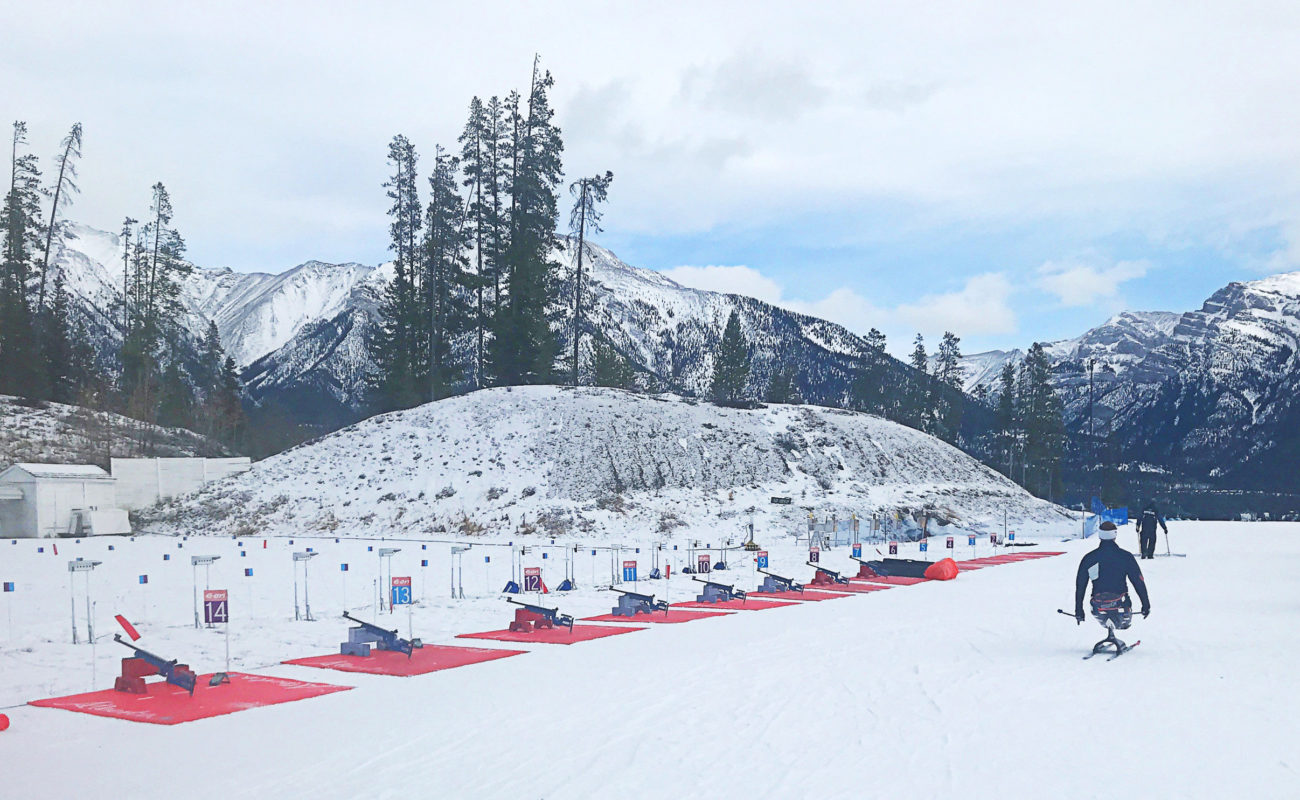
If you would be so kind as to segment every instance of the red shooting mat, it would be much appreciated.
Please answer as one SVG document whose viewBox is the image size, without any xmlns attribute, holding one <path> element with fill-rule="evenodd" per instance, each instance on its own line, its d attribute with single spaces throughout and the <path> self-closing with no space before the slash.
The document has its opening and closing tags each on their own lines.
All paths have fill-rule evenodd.
<svg viewBox="0 0 1300 800">
<path fill-rule="evenodd" d="M 370 656 L 365 657 L 337 654 L 333 654 L 289 660 L 282 662 L 288 664 L 350 672 L 397 676 L 413 676 L 500 659 L 528 652 L 517 650 L 429 645 L 414 650 L 410 658 L 400 652 L 372 649 Z"/>
<path fill-rule="evenodd" d="M 610 614 L 583 618 L 583 621 L 594 622 L 654 623 L 667 624 L 683 623 L 697 620 L 727 616 L 730 612 L 711 612 L 670 609 L 666 612 L 660 611 L 649 614 L 644 613 L 638 614 L 634 617 L 629 617 Z"/>
<path fill-rule="evenodd" d="M 796 604 L 788 602 L 777 602 L 769 600 L 752 600 L 747 602 L 743 600 L 730 600 L 730 601 L 710 603 L 690 602 L 676 603 L 671 606 L 675 608 L 709 609 L 728 610 L 762 610 L 790 606 Z"/>
<path fill-rule="evenodd" d="M 778 592 L 748 592 L 747 597 L 754 598 L 787 601 L 821 601 L 841 598 L 849 596 L 849 593 L 815 590 L 810 588 L 803 592 L 796 591 Z"/>
<path fill-rule="evenodd" d="M 170 725 L 223 715 L 258 707 L 280 704 L 347 690 L 351 687 L 301 681 L 276 677 L 231 672 L 229 682 L 214 687 L 207 684 L 212 674 L 200 675 L 193 696 L 181 688 L 159 681 L 148 684 L 147 694 L 139 695 L 110 689 L 75 695 L 32 701 L 29 705 L 60 709 L 139 722 Z"/>
<path fill-rule="evenodd" d="M 575 625 L 571 632 L 568 627 L 558 626 L 553 628 L 523 632 L 505 630 L 460 634 L 456 638 L 480 639 L 525 643 L 569 644 L 638 631 L 646 629 L 641 627 L 616 627 L 592 625 Z"/>
</svg>

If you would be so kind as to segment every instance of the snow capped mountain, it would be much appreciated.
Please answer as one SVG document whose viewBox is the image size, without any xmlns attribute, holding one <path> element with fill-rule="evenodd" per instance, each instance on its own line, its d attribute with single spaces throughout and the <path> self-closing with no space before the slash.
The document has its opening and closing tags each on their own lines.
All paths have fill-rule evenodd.
<svg viewBox="0 0 1300 800">
<path fill-rule="evenodd" d="M 1110 318 L 1104 323 L 1075 338 L 1043 344 L 1045 351 L 1054 362 L 1071 361 L 1086 363 L 1091 359 L 1096 359 L 1098 368 L 1108 368 L 1117 374 L 1143 358 L 1171 335 L 1183 315 L 1172 312 L 1137 312 L 1125 311 Z M 963 356 L 962 362 L 965 372 L 964 391 L 974 393 L 980 385 L 996 395 L 1001 371 L 1006 362 L 1019 363 L 1025 357 L 1025 351 L 1019 348 L 1007 351 L 991 351 Z"/>
<path fill-rule="evenodd" d="M 200 518 L 209 534 L 224 535 L 251 528 L 263 533 L 339 530 L 354 535 L 426 535 L 449 530 L 601 535 L 682 529 L 676 535 L 716 535 L 754 518 L 759 530 L 800 530 L 810 507 L 820 515 L 906 511 L 952 522 L 970 530 L 1000 529 L 1006 509 L 1013 518 L 1070 532 L 1076 524 L 1062 508 L 1037 499 L 962 452 L 921 432 L 869 415 L 819 407 L 773 405 L 754 410 L 729 409 L 668 395 L 654 396 L 604 389 L 533 386 L 483 390 L 367 420 L 257 463 L 252 470 L 162 509 L 148 527 L 165 532 L 179 519 L 192 526 Z M 796 505 L 772 505 L 771 495 L 796 497 Z"/>
<path fill-rule="evenodd" d="M 181 287 L 187 329 L 196 340 L 214 320 L 227 350 L 241 367 L 251 400 L 276 403 L 297 419 L 330 430 L 365 415 L 366 385 L 373 368 L 365 347 L 386 282 L 391 278 L 391 265 L 329 264 L 311 261 L 280 273 L 245 273 L 196 267 Z M 839 325 L 787 311 L 750 298 L 686 288 L 657 272 L 628 265 L 604 248 L 589 244 L 584 259 L 584 361 L 589 358 L 592 336 L 605 338 L 639 371 L 648 386 L 692 394 L 706 393 L 712 373 L 712 357 L 729 313 L 736 309 L 753 350 L 752 389 L 759 396 L 777 367 L 788 360 L 799 365 L 798 387 L 806 400 L 833 405 L 844 404 L 859 359 L 866 351 L 865 341 Z M 120 337 L 111 315 L 122 290 L 121 245 L 117 235 L 75 225 L 76 238 L 67 242 L 63 262 L 71 292 L 91 309 L 101 338 L 107 341 Z M 564 240 L 552 256 L 560 266 L 562 286 L 569 287 L 577 249 Z M 468 336 L 458 344 L 469 388 L 476 378 Z M 557 299 L 557 318 L 564 318 L 573 301 L 565 289 Z M 571 328 L 561 324 L 557 329 L 562 341 L 571 342 Z M 901 378 L 906 368 L 891 359 L 890 366 Z"/>
<path fill-rule="evenodd" d="M 1111 466 L 1127 473 L 1122 483 L 1148 487 L 1142 491 L 1164 491 L 1209 496 L 1211 489 L 1267 489 L 1290 492 L 1300 489 L 1294 468 L 1300 452 L 1300 274 L 1296 272 L 1227 285 L 1208 298 L 1200 309 L 1180 314 L 1165 312 L 1125 312 L 1076 338 L 1046 346 L 1053 361 L 1054 382 L 1066 406 L 1067 426 L 1075 431 L 1073 459 L 1077 466 L 1092 460 L 1095 447 L 1104 451 L 1098 462 L 1119 458 Z M 967 356 L 968 388 L 983 384 L 996 394 L 998 373 L 1005 361 L 1023 359 L 1022 350 Z M 1085 446 L 1090 428 L 1098 441 L 1109 438 L 1109 444 Z M 1090 387 L 1088 364 L 1095 366 Z"/>
</svg>

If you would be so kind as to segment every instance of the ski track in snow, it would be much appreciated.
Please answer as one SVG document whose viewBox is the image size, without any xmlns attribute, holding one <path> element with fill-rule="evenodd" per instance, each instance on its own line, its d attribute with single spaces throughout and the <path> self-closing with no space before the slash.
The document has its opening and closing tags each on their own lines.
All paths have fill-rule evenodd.
<svg viewBox="0 0 1300 800">
<path fill-rule="evenodd" d="M 357 687 L 347 692 L 170 727 L 148 725 L 25 706 L 6 709 L 14 724 L 0 738 L 6 770 L 1 795 L 17 797 L 180 796 L 569 798 L 1008 797 L 1296 797 L 1300 792 L 1292 752 L 1300 730 L 1294 662 L 1300 646 L 1294 573 L 1300 562 L 1300 525 L 1289 523 L 1172 523 L 1170 541 L 1189 557 L 1144 561 L 1154 614 L 1120 636 L 1143 646 L 1113 662 L 1079 658 L 1105 633 L 1092 622 L 1079 627 L 1054 612 L 1070 606 L 1077 559 L 1094 544 L 1042 536 L 1040 545 L 1067 555 L 970 571 L 956 579 L 679 625 L 652 625 L 642 632 L 569 646 L 525 645 L 525 655 L 409 679 L 279 665 L 251 671 Z M 112 633 L 112 613 L 122 611 L 141 623 L 147 647 L 206 671 L 221 668 L 222 636 L 191 627 L 191 553 L 220 553 L 211 584 L 231 589 L 234 670 L 337 649 L 347 625 L 337 618 L 345 590 L 354 613 L 372 616 L 375 558 L 364 539 L 252 540 L 243 558 L 231 539 L 140 537 L 136 539 L 61 541 L 55 558 L 48 542 L 0 540 L 0 578 L 18 582 L 18 592 L 0 595 L 14 621 L 0 649 L 1 705 L 91 688 L 88 645 L 68 645 L 68 559 L 79 555 L 105 561 L 92 578 L 98 633 Z M 486 566 L 476 544 L 465 567 L 466 600 L 447 598 L 448 546 L 403 543 L 393 573 L 416 575 L 415 631 L 431 644 L 456 642 L 454 633 L 503 627 L 510 610 L 494 592 L 509 574 L 509 560 L 499 548 Z M 576 562 L 580 591 L 542 598 L 577 616 L 609 610 L 614 594 L 592 589 L 591 572 L 607 584 L 609 558 L 582 553 Z M 310 578 L 315 623 L 292 622 L 291 550 L 320 550 Z M 771 533 L 773 570 L 809 579 L 799 545 Z M 681 602 L 699 585 L 681 575 L 638 587 Z M 122 648 L 100 642 L 96 687 L 109 687 Z M 750 589 L 756 576 L 745 556 L 734 553 L 724 580 Z M 847 547 L 823 554 L 828 567 L 851 571 Z M 690 554 L 668 550 L 663 557 L 681 568 Z M 549 584 L 558 573 L 554 557 L 542 560 Z M 1136 546 L 1129 527 L 1120 544 Z M 991 553 L 983 539 L 974 555 Z"/>
</svg>

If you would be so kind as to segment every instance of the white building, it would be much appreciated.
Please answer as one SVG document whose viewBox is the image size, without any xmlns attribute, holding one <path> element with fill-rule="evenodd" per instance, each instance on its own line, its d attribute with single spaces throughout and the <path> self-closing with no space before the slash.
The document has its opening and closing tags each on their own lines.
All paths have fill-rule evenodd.
<svg viewBox="0 0 1300 800">
<path fill-rule="evenodd" d="M 101 468 L 91 465 L 76 465 L 17 463 L 0 473 L 0 538 L 45 538 L 63 535 L 121 534 L 130 532 L 126 510 L 117 507 L 114 479 Z"/>
<path fill-rule="evenodd" d="M 249 457 L 219 458 L 184 457 L 180 458 L 111 458 L 112 477 L 116 480 L 117 501 L 120 506 L 129 510 L 137 510 L 151 506 L 159 501 L 196 491 L 206 483 L 248 470 L 251 463 Z"/>
</svg>

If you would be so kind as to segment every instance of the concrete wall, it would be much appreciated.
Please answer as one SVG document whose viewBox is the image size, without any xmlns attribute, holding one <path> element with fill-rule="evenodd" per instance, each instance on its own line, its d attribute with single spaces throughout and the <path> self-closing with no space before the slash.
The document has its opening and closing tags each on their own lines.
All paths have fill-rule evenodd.
<svg viewBox="0 0 1300 800">
<path fill-rule="evenodd" d="M 248 457 L 234 458 L 201 458 L 111 459 L 111 472 L 117 483 L 117 503 L 120 507 L 132 510 L 148 507 L 162 500 L 196 491 L 206 483 L 245 471 L 252 465 Z"/>
</svg>

